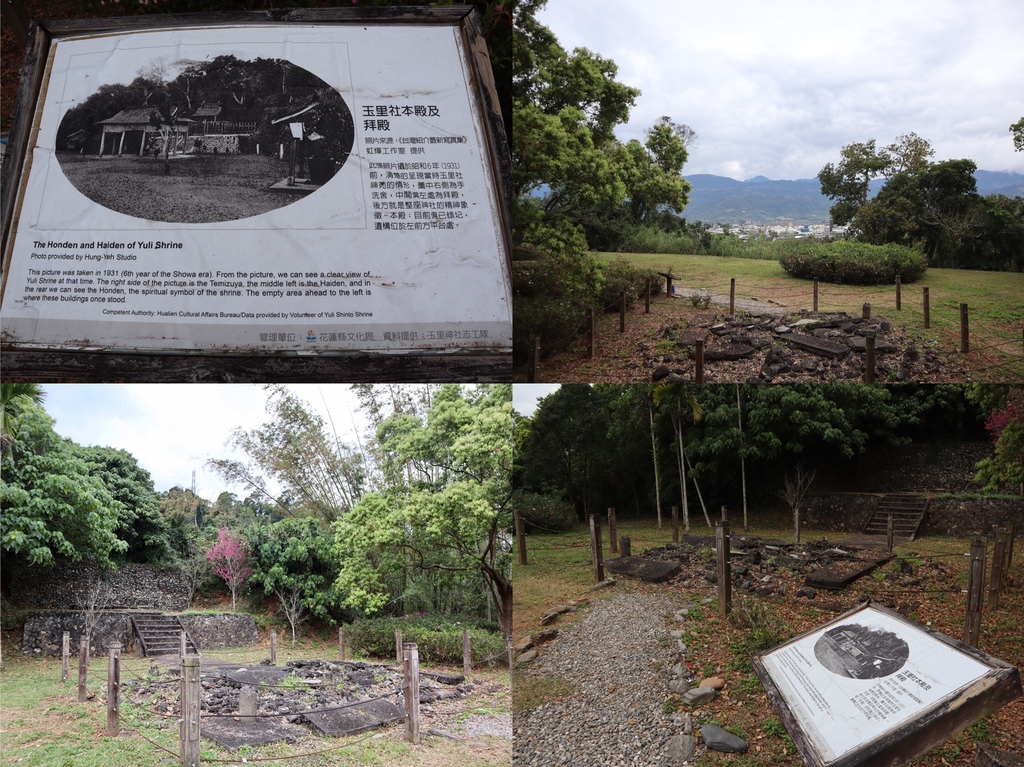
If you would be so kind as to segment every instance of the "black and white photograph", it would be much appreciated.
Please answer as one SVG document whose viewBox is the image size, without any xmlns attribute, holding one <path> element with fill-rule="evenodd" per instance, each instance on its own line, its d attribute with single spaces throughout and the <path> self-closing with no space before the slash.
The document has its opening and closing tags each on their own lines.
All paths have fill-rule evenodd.
<svg viewBox="0 0 1024 767">
<path fill-rule="evenodd" d="M 249 218 L 289 204 L 317 190 L 333 178 L 351 154 L 354 137 L 353 115 L 341 94 L 317 76 L 288 60 L 273 58 L 240 59 L 229 53 L 202 60 L 155 58 L 128 83 L 106 83 L 63 115 L 56 137 L 56 155 L 62 172 L 80 193 L 108 209 L 142 219 L 181 223 L 208 223 Z"/>
<path fill-rule="evenodd" d="M 893 632 L 853 623 L 841 625 L 825 632 L 814 645 L 815 658 L 827 669 L 833 673 L 854 679 L 871 679 L 889 676 L 903 667 L 909 656 L 909 647 L 906 641 Z"/>
</svg>

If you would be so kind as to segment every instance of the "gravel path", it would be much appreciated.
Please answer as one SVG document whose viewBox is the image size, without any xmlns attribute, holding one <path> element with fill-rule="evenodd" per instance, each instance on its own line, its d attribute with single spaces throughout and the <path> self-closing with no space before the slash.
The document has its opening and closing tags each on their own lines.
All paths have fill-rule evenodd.
<svg viewBox="0 0 1024 767">
<path fill-rule="evenodd" d="M 682 731 L 681 714 L 662 714 L 662 709 L 668 693 L 669 669 L 677 659 L 669 645 L 665 615 L 675 609 L 669 599 L 638 585 L 605 599 L 594 599 L 583 617 L 562 631 L 556 641 L 545 646 L 546 652 L 524 673 L 560 677 L 569 684 L 573 694 L 560 701 L 549 702 L 514 718 L 513 767 L 543 767 L 565 765 L 576 767 L 618 767 L 628 765 L 670 765 L 666 741 Z"/>
</svg>

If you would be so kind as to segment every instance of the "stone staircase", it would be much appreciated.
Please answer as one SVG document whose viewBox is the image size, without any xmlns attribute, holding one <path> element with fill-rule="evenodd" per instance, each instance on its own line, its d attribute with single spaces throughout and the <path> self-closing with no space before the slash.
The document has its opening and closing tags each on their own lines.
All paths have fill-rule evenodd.
<svg viewBox="0 0 1024 767">
<path fill-rule="evenodd" d="M 894 537 L 914 540 L 928 508 L 929 500 L 918 494 L 901 493 L 885 495 L 881 498 L 863 531 L 867 535 L 887 535 L 888 515 L 893 515 Z"/>
<path fill-rule="evenodd" d="M 178 655 L 180 651 L 180 635 L 183 630 L 186 634 L 186 653 L 192 655 L 198 655 L 199 651 L 193 640 L 179 618 L 157 613 L 132 613 L 131 617 L 142 651 L 143 657 L 150 657 L 162 655 Z"/>
</svg>

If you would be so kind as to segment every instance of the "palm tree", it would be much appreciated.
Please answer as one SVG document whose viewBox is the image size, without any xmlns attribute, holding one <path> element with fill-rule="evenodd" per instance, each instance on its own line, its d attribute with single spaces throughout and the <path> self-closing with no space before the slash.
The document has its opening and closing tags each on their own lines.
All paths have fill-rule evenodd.
<svg viewBox="0 0 1024 767">
<path fill-rule="evenodd" d="M 6 453 L 16 439 L 18 416 L 20 411 L 19 402 L 24 398 L 36 405 L 41 405 L 45 397 L 45 393 L 39 384 L 31 383 L 2 383 L 0 387 L 0 441 L 0 451 Z"/>
<path fill-rule="evenodd" d="M 683 441 L 683 421 L 686 411 L 691 411 L 694 422 L 700 421 L 703 415 L 703 406 L 698 402 L 694 393 L 680 384 L 658 384 L 654 389 L 654 403 L 659 406 L 665 405 L 669 409 L 676 435 L 677 453 L 679 468 L 685 530 L 689 531 L 689 523 L 686 478 L 686 459 Z M 708 527 L 712 526 L 705 507 L 704 513 Z"/>
</svg>

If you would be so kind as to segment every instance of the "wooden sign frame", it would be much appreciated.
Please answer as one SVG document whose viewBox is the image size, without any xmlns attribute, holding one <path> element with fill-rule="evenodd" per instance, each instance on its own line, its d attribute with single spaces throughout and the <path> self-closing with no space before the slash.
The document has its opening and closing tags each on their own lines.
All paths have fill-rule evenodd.
<svg viewBox="0 0 1024 767">
<path fill-rule="evenodd" d="M 43 22 L 32 22 L 8 147 L 2 170 L 2 197 L 0 219 L 2 225 L 3 291 L 7 290 L 20 211 L 48 79 L 47 64 L 53 43 L 105 35 L 209 27 L 294 25 L 295 29 L 315 26 L 401 28 L 412 25 L 453 27 L 459 41 L 470 99 L 477 122 L 470 130 L 480 136 L 480 156 L 489 190 L 499 253 L 493 255 L 501 263 L 511 319 L 511 159 L 486 45 L 476 9 L 464 6 L 428 7 L 396 7 L 319 9 L 278 9 L 265 11 L 164 15 Z M 101 381 L 291 382 L 295 381 L 354 382 L 510 381 L 512 376 L 510 323 L 507 344 L 423 342 L 423 348 L 301 349 L 278 350 L 208 343 L 201 349 L 157 349 L 114 345 L 33 343 L 20 336 L 3 338 L 4 380 Z"/>
<path fill-rule="evenodd" d="M 910 620 L 896 612 L 869 601 L 831 621 L 752 658 L 754 669 L 807 767 L 897 767 L 939 745 L 959 731 L 1022 695 L 1018 669 L 973 647 Z M 947 658 L 958 660 L 965 666 L 951 691 L 930 693 L 937 678 L 947 671 L 930 664 L 924 672 L 912 664 L 919 647 L 923 653 L 937 651 Z M 831 711 L 851 702 L 833 690 L 815 690 L 815 675 L 827 681 L 833 677 L 855 680 L 846 683 L 863 691 L 856 694 L 856 718 Z M 823 735 L 839 735 L 851 741 L 835 754 L 824 754 Z M 836 636 L 850 652 L 849 661 L 843 649 L 837 655 L 818 648 L 824 641 L 829 647 Z M 882 625 L 884 630 L 866 630 L 867 638 L 860 641 L 855 632 L 872 625 Z M 861 724 L 868 732 L 861 743 L 853 740 Z M 871 655 L 872 642 L 890 648 Z M 815 635 L 813 658 L 806 652 Z M 890 651 L 894 645 L 902 645 L 902 654 Z M 871 688 L 879 692 L 872 701 Z M 850 663 L 845 669 L 833 664 Z"/>
</svg>

